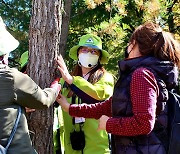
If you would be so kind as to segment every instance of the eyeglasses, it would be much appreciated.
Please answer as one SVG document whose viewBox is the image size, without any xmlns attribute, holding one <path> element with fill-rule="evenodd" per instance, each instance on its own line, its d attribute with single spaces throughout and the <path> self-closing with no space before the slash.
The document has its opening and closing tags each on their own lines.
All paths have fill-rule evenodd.
<svg viewBox="0 0 180 154">
<path fill-rule="evenodd" d="M 82 53 L 88 53 L 89 52 L 94 55 L 99 55 L 99 51 L 95 49 L 83 48 L 82 47 L 79 51 Z"/>
</svg>

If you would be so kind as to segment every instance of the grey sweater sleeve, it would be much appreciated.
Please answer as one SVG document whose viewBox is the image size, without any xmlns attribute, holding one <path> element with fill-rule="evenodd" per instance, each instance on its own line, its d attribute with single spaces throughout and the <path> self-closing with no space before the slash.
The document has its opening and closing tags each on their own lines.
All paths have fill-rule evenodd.
<svg viewBox="0 0 180 154">
<path fill-rule="evenodd" d="M 52 104 L 54 103 L 57 96 L 57 94 L 55 90 L 51 88 L 48 88 L 42 89 L 27 75 L 20 72 L 16 70 L 13 71 L 16 71 L 12 74 L 14 74 L 14 81 L 15 99 L 16 103 L 17 103 L 22 106 L 37 109 L 42 109 L 47 108 Z"/>
</svg>

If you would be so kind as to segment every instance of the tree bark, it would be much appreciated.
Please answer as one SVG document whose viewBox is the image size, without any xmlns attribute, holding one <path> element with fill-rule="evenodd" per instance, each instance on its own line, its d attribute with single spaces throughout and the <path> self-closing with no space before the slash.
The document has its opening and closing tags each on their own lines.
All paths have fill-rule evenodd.
<svg viewBox="0 0 180 154">
<path fill-rule="evenodd" d="M 62 14 L 61 16 L 62 4 L 62 0 L 32 0 L 32 15 L 30 23 L 29 40 L 29 61 L 28 65 L 27 70 L 28 75 L 42 88 L 49 87 L 51 82 L 55 79 L 55 63 L 54 59 L 59 53 L 59 45 L 61 32 Z M 29 114 L 28 117 L 29 130 L 34 132 L 32 139 L 33 145 L 39 154 L 53 154 L 53 107 L 48 108 L 50 109 L 44 110 L 37 110 L 34 112 Z"/>
<path fill-rule="evenodd" d="M 70 16 L 71 10 L 72 0 L 66 0 L 64 3 L 64 9 L 62 15 L 62 29 L 60 41 L 60 52 L 63 57 L 65 57 L 66 46 L 67 42 L 69 27 Z"/>
</svg>

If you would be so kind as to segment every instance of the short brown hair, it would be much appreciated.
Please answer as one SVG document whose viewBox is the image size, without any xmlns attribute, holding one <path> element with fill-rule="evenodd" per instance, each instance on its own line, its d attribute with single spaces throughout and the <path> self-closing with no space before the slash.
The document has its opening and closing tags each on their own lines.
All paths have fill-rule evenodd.
<svg viewBox="0 0 180 154">
<path fill-rule="evenodd" d="M 161 60 L 166 60 L 171 61 L 179 67 L 180 67 L 180 45 L 174 38 L 171 33 L 163 31 L 158 24 L 155 24 L 151 22 L 148 22 L 144 24 L 136 28 L 136 29 L 133 33 L 130 39 L 130 42 L 136 41 L 134 42 L 137 43 L 139 47 L 139 51 L 143 56 L 148 55 L 156 57 L 160 59 Z"/>
</svg>

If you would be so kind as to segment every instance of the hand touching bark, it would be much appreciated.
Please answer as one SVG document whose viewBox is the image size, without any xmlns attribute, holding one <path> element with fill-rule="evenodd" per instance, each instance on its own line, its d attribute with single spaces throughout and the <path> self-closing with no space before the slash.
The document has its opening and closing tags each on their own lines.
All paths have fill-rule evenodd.
<svg viewBox="0 0 180 154">
<path fill-rule="evenodd" d="M 61 94 L 59 92 L 58 98 L 57 96 L 56 101 L 60 104 L 62 108 L 65 112 L 69 112 L 69 109 L 70 105 L 67 101 L 65 97 Z"/>
<path fill-rule="evenodd" d="M 73 77 L 70 75 L 65 63 L 62 56 L 61 55 L 57 57 L 56 61 L 58 65 L 58 68 L 61 73 L 62 77 L 68 84 L 72 84 L 73 80 Z"/>
<path fill-rule="evenodd" d="M 56 92 L 58 95 L 61 89 L 61 85 L 59 84 L 60 78 L 58 78 L 54 80 L 51 84 L 50 88 L 53 88 Z"/>
</svg>

